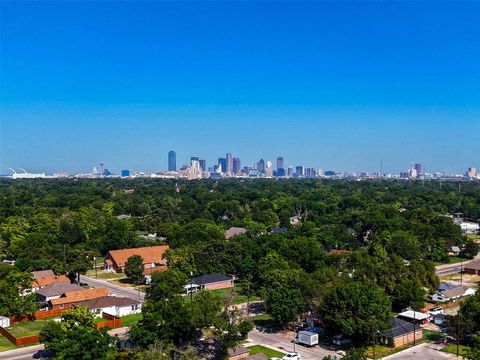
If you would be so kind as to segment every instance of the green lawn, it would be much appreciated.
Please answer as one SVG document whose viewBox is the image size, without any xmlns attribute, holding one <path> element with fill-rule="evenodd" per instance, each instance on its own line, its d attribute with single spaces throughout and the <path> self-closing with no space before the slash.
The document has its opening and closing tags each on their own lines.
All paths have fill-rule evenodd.
<svg viewBox="0 0 480 360">
<path fill-rule="evenodd" d="M 251 318 L 251 319 L 254 323 L 255 326 L 264 327 L 273 327 L 273 323 L 272 316 L 269 314 L 261 314 L 263 315 L 258 315 Z"/>
<path fill-rule="evenodd" d="M 109 272 L 105 272 L 100 269 L 98 269 L 97 274 L 94 269 L 91 269 L 87 271 L 86 275 L 93 278 L 97 278 L 99 279 L 106 280 L 121 279 L 126 277 L 124 273 Z"/>
<path fill-rule="evenodd" d="M 5 336 L 0 335 L 0 352 L 14 349 L 17 347 L 14 345 L 4 337 Z"/>
<path fill-rule="evenodd" d="M 462 258 L 454 256 L 449 256 L 448 261 L 449 259 L 448 263 L 453 263 L 451 264 L 458 263 L 469 261 L 469 259 Z"/>
<path fill-rule="evenodd" d="M 122 320 L 122 326 L 129 326 L 129 327 L 137 324 L 143 317 L 141 313 L 139 314 L 134 314 L 125 316 L 121 318 Z"/>
<path fill-rule="evenodd" d="M 55 318 L 49 318 L 45 319 L 31 321 L 26 321 L 17 323 L 6 329 L 13 335 L 18 338 L 19 337 L 38 335 L 43 328 L 48 322 L 53 320 Z"/>
<path fill-rule="evenodd" d="M 222 299 L 228 299 L 229 297 L 233 297 L 232 304 L 235 305 L 246 303 L 248 299 L 246 295 L 241 294 L 242 289 L 240 286 L 236 286 L 233 288 L 211 290 L 210 292 L 214 295 Z M 250 302 L 262 300 L 258 296 L 252 295 L 250 297 Z M 184 296 L 185 301 L 189 302 L 191 297 L 189 295 Z M 193 294 L 194 298 L 196 294 Z"/>
<path fill-rule="evenodd" d="M 285 354 L 285 353 L 273 350 L 269 348 L 259 345 L 253 345 L 255 346 L 248 347 L 250 356 L 258 353 L 262 353 L 267 356 L 267 358 L 277 357 L 282 358 Z"/>
<path fill-rule="evenodd" d="M 442 351 L 456 355 L 457 347 L 454 343 L 443 348 Z M 459 355 L 461 356 L 465 356 L 468 349 L 468 347 L 466 346 L 460 345 L 459 348 Z"/>
<path fill-rule="evenodd" d="M 447 337 L 447 335 L 443 333 L 426 329 L 423 329 L 423 338 L 429 341 L 436 341 Z"/>
</svg>

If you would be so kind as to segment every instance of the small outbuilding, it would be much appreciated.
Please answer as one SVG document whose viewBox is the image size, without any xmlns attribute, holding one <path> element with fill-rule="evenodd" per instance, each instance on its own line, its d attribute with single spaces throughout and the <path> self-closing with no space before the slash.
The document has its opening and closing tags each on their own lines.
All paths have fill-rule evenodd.
<svg viewBox="0 0 480 360">
<path fill-rule="evenodd" d="M 381 341 L 385 345 L 393 347 L 397 347 L 406 345 L 422 339 L 423 335 L 423 331 L 421 327 L 417 325 L 399 318 L 393 317 L 391 320 L 391 327 L 382 334 Z"/>
</svg>

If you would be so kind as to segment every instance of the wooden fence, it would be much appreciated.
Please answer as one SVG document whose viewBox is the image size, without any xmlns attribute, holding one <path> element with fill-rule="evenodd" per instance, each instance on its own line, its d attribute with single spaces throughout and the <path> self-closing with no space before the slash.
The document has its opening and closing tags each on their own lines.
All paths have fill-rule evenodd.
<svg viewBox="0 0 480 360">
<path fill-rule="evenodd" d="M 14 317 L 16 316 L 9 317 L 10 321 L 10 324 L 14 324 L 20 322 L 33 320 L 37 320 L 52 317 L 57 317 L 64 313 L 66 310 L 70 309 L 70 307 L 66 307 L 62 309 L 57 309 L 42 311 L 38 311 L 34 313 L 34 314 L 30 316 L 25 315 Z"/>
<path fill-rule="evenodd" d="M 40 342 L 40 338 L 36 335 L 32 336 L 28 336 L 17 338 L 14 336 L 4 328 L 0 326 L 0 333 L 5 337 L 13 344 L 17 346 L 22 346 L 34 344 Z"/>
<path fill-rule="evenodd" d="M 118 317 L 102 312 L 102 317 L 106 319 L 107 319 L 107 321 L 99 323 L 96 324 L 96 328 L 99 329 L 107 327 L 110 328 L 114 328 L 121 327 L 122 325 L 122 319 Z"/>
</svg>

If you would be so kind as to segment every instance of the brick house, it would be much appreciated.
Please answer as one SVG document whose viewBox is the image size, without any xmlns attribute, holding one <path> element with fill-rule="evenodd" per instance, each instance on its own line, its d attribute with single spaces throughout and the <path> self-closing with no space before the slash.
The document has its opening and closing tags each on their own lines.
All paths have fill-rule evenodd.
<svg viewBox="0 0 480 360">
<path fill-rule="evenodd" d="M 145 269 L 162 266 L 166 268 L 166 260 L 163 259 L 165 252 L 169 249 L 169 245 L 163 245 L 159 246 L 156 246 L 118 250 L 112 250 L 107 253 L 104 260 L 104 271 L 124 271 L 126 262 L 131 256 L 138 255 L 142 257 Z"/>
<path fill-rule="evenodd" d="M 403 346 L 414 342 L 419 340 L 423 338 L 423 329 L 419 326 L 401 319 L 394 317 L 391 320 L 391 328 L 387 330 L 382 334 L 381 341 L 384 344 L 388 346 L 395 347 Z"/>
<path fill-rule="evenodd" d="M 234 278 L 221 274 L 215 273 L 204 275 L 192 279 L 191 282 L 193 288 L 197 288 L 199 290 L 212 290 L 219 289 L 230 288 L 234 287 Z M 190 281 L 187 286 L 190 286 Z"/>
</svg>

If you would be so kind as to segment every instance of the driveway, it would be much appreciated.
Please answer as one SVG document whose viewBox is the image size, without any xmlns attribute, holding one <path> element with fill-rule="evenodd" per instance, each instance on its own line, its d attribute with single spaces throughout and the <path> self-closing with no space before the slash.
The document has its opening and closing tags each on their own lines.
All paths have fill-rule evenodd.
<svg viewBox="0 0 480 360">
<path fill-rule="evenodd" d="M 145 298 L 145 293 L 131 288 L 125 287 L 103 280 L 92 278 L 81 274 L 80 278 L 80 282 L 85 283 L 92 287 L 98 288 L 103 287 L 108 289 L 111 295 L 114 295 L 120 297 L 125 297 L 141 301 L 143 302 Z"/>
<path fill-rule="evenodd" d="M 398 359 L 407 360 L 439 360 L 458 359 L 455 355 L 444 353 L 440 351 L 443 346 L 441 345 L 430 343 L 426 343 L 419 345 L 389 356 L 382 358 L 385 360 L 394 360 Z"/>
<path fill-rule="evenodd" d="M 285 352 L 293 351 L 293 345 L 292 338 L 288 338 L 280 333 L 264 333 L 255 329 L 248 334 L 248 338 L 249 342 L 262 345 L 267 345 L 276 348 Z M 300 353 L 303 360 L 319 360 L 326 356 L 335 354 L 335 352 L 325 349 L 318 347 L 318 346 L 309 348 L 297 344 L 295 347 L 295 351 Z M 339 359 L 340 357 L 337 355 Z"/>
</svg>

